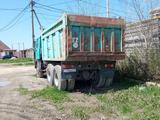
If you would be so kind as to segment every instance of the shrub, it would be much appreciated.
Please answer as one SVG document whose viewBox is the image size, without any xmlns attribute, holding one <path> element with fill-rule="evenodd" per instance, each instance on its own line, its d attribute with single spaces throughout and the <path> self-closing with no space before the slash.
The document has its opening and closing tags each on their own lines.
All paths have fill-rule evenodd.
<svg viewBox="0 0 160 120">
<path fill-rule="evenodd" d="M 146 80 L 144 81 L 153 80 L 160 80 L 160 54 L 158 50 L 151 49 L 151 50 L 144 51 L 147 53 L 142 54 L 145 56 L 140 56 L 140 55 L 139 51 L 135 50 L 130 56 L 126 57 L 126 59 L 118 62 L 117 67 L 117 68 L 119 71 L 121 76 L 126 77 L 130 77 L 135 79 Z"/>
</svg>

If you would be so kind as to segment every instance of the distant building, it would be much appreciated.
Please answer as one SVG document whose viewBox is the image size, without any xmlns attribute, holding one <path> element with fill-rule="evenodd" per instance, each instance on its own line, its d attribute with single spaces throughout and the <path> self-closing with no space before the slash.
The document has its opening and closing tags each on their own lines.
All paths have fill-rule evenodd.
<svg viewBox="0 0 160 120">
<path fill-rule="evenodd" d="M 33 58 L 34 54 L 33 56 L 33 49 L 31 48 L 27 49 L 25 49 L 20 51 L 20 53 L 19 53 L 21 58 Z"/>
<path fill-rule="evenodd" d="M 0 58 L 2 58 L 4 56 L 8 55 L 13 56 L 16 51 L 17 50 L 13 50 L 8 47 L 5 43 L 0 40 Z"/>
<path fill-rule="evenodd" d="M 150 11 L 151 18 L 160 18 L 160 7 L 156 8 Z"/>
<path fill-rule="evenodd" d="M 129 55 L 133 52 L 134 49 L 139 48 L 145 48 L 146 45 L 153 49 L 160 49 L 160 7 L 159 9 L 155 9 L 150 12 L 151 16 L 151 18 L 147 20 L 135 22 L 136 23 L 130 23 L 126 25 L 125 36 L 125 50 L 128 56 Z"/>
</svg>

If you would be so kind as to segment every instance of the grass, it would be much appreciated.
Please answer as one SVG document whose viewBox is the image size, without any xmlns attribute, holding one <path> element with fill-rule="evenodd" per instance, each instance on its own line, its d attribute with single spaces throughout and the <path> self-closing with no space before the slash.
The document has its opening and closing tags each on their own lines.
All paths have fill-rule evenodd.
<svg viewBox="0 0 160 120">
<path fill-rule="evenodd" d="M 27 95 L 29 93 L 28 89 L 21 86 L 17 89 L 19 91 L 21 95 Z"/>
<path fill-rule="evenodd" d="M 90 113 L 87 113 L 91 110 L 89 108 L 85 107 L 76 106 L 72 108 L 72 111 L 75 117 L 80 120 L 87 120 L 88 118 L 88 114 Z"/>
<path fill-rule="evenodd" d="M 49 87 L 49 86 L 41 90 L 33 91 L 32 94 L 32 98 L 36 98 L 39 97 L 49 100 L 54 103 L 62 103 L 69 100 L 68 93 L 64 91 L 59 91 L 57 88 L 53 87 Z"/>
<path fill-rule="evenodd" d="M 158 120 L 160 117 L 160 88 L 156 87 L 146 87 L 142 85 L 136 85 L 132 87 L 130 87 L 127 89 L 116 90 L 118 89 L 118 88 L 114 89 L 111 90 L 106 93 L 102 94 L 97 94 L 96 96 L 97 98 L 102 104 L 100 111 L 105 114 L 107 112 L 113 111 L 115 114 L 119 114 L 120 112 L 121 116 L 123 116 L 129 119 L 151 119 Z M 124 89 L 128 84 L 128 82 L 124 81 L 126 82 L 121 83 L 119 89 L 120 87 L 121 89 L 123 84 L 124 85 Z"/>
<path fill-rule="evenodd" d="M 63 109 L 62 103 L 69 101 L 70 101 L 69 97 L 67 92 L 63 91 L 59 91 L 58 89 L 54 87 L 48 86 L 45 88 L 41 90 L 33 90 L 29 91 L 28 89 L 23 87 L 24 86 L 19 86 L 18 90 L 17 88 L 16 90 L 20 92 L 21 95 L 29 95 L 33 98 L 42 98 L 47 100 L 54 104 L 57 108 L 58 110 L 62 110 L 63 112 L 64 107 Z"/>
<path fill-rule="evenodd" d="M 137 85 L 136 83 L 127 81 L 127 80 L 122 81 L 117 83 L 114 83 L 111 87 L 106 90 L 103 90 L 97 91 L 94 93 L 89 94 L 91 95 L 86 95 L 87 93 L 81 93 L 87 96 L 88 100 L 91 97 L 97 99 L 98 103 L 97 102 L 98 106 L 97 107 L 88 105 L 87 106 L 83 105 L 83 106 L 77 102 L 77 104 L 70 104 L 73 102 L 70 97 L 69 94 L 73 94 L 64 91 L 60 91 L 53 87 L 47 87 L 41 90 L 33 91 L 29 91 L 25 88 L 20 87 L 19 89 L 20 93 L 24 95 L 30 93 L 33 99 L 34 98 L 43 98 L 47 100 L 52 102 L 57 108 L 61 108 L 65 111 L 66 110 L 68 111 L 70 109 L 72 113 L 77 119 L 82 120 L 86 120 L 94 113 L 100 113 L 107 117 L 110 116 L 115 115 L 119 117 L 124 119 L 135 120 L 135 119 L 140 120 L 147 120 L 145 119 L 152 120 L 159 120 L 160 116 L 160 88 L 152 86 L 148 87 L 143 85 Z M 68 104 L 67 103 L 72 105 L 68 108 L 63 104 Z"/>
<path fill-rule="evenodd" d="M 32 59 L 30 58 L 19 58 L 15 59 L 6 59 L 2 60 L 1 58 L 0 63 L 1 64 L 7 64 L 20 65 L 33 65 L 34 64 Z"/>
<path fill-rule="evenodd" d="M 21 66 L 26 65 L 26 66 L 29 65 L 34 65 L 34 63 L 32 62 L 26 62 L 22 63 L 14 63 L 13 65 Z"/>
</svg>

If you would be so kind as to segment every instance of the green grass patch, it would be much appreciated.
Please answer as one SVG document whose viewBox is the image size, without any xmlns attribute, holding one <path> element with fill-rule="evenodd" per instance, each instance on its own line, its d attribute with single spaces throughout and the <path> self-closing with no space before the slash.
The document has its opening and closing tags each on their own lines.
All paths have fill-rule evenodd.
<svg viewBox="0 0 160 120">
<path fill-rule="evenodd" d="M 64 102 L 66 102 L 70 100 L 68 96 L 68 93 L 65 91 L 60 91 L 56 88 L 54 87 L 48 86 L 45 88 L 41 90 L 33 90 L 29 91 L 28 89 L 21 86 L 17 89 L 16 90 L 20 92 L 21 95 L 31 95 L 32 98 L 43 98 L 52 102 L 52 103 L 61 104 Z M 60 110 L 63 109 L 61 106 L 57 106 Z"/>
<path fill-rule="evenodd" d="M 29 93 L 28 89 L 21 86 L 17 89 L 19 91 L 21 95 L 25 95 Z"/>
<path fill-rule="evenodd" d="M 113 89 L 109 90 L 107 93 L 101 94 L 97 94 L 96 96 L 97 98 L 102 104 L 100 111 L 103 113 L 105 113 L 111 111 L 117 114 L 119 114 L 119 113 L 123 116 L 125 116 L 129 118 L 130 119 L 151 119 L 158 120 L 160 117 L 160 88 L 156 87 L 146 87 L 142 85 L 140 85 L 130 86 L 129 88 L 125 89 L 127 85 L 135 84 L 126 81 L 122 81 L 122 83 L 119 83 L 119 87 L 117 86 L 113 86 Z M 124 89 L 122 89 L 123 87 Z"/>
<path fill-rule="evenodd" d="M 106 90 L 98 91 L 94 93 L 95 94 L 91 93 L 89 95 L 85 95 L 89 98 L 88 99 L 93 96 L 97 98 L 94 99 L 98 99 L 97 107 L 95 106 L 91 106 L 87 105 L 86 107 L 78 103 L 76 105 L 74 104 L 70 107 L 69 108 L 72 112 L 75 117 L 80 120 L 86 120 L 94 113 L 101 113 L 104 115 L 109 116 L 116 115 L 117 117 L 120 116 L 120 118 L 132 120 L 147 120 L 145 119 L 152 120 L 159 120 L 160 116 L 160 88 L 152 86 L 151 87 L 147 87 L 143 85 L 139 85 L 136 83 L 125 80 L 114 84 Z M 20 87 L 19 90 L 21 94 L 25 94 L 30 93 L 33 99 L 34 98 L 43 98 L 52 102 L 60 110 L 65 110 L 68 108 L 63 108 L 65 104 L 70 103 L 72 102 L 69 97 L 69 93 L 65 91 L 60 91 L 53 87 L 49 87 L 49 86 L 41 90 L 33 91 L 29 91 L 25 88 Z"/>
<path fill-rule="evenodd" d="M 34 98 L 41 97 L 51 101 L 54 103 L 62 103 L 68 101 L 69 101 L 68 93 L 65 91 L 59 91 L 57 88 L 53 87 L 49 87 L 49 86 L 41 90 L 35 91 L 32 92 L 32 98 Z"/>
<path fill-rule="evenodd" d="M 72 108 L 72 112 L 77 119 L 82 120 L 87 120 L 89 116 L 88 115 L 91 111 L 89 110 L 92 110 L 86 107 L 75 106 Z"/>
<path fill-rule="evenodd" d="M 33 65 L 33 60 L 30 58 L 18 58 L 16 59 L 6 59 L 2 60 L 1 58 L 0 63 L 1 64 L 9 64 L 22 65 Z"/>
<path fill-rule="evenodd" d="M 24 66 L 30 65 L 34 65 L 34 62 L 26 62 L 22 63 L 13 63 L 13 65 L 20 66 L 26 65 Z"/>
</svg>

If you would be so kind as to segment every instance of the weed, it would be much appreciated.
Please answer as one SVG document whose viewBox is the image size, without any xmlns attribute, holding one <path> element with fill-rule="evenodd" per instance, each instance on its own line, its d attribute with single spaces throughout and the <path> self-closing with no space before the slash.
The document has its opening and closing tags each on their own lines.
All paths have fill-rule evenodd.
<svg viewBox="0 0 160 120">
<path fill-rule="evenodd" d="M 160 117 L 159 111 L 160 105 L 160 88 L 156 87 L 144 87 L 144 89 L 143 90 L 139 89 L 144 86 L 142 85 L 136 85 L 127 89 L 115 91 L 112 90 L 107 92 L 107 93 L 102 94 L 98 94 L 96 95 L 98 100 L 102 103 L 101 110 L 101 112 L 105 113 L 108 111 L 113 111 L 114 109 L 114 113 L 119 113 L 123 116 L 129 116 L 129 118 L 142 119 L 156 119 L 159 117 Z M 125 85 L 124 83 L 120 84 L 120 85 L 124 84 Z M 142 114 L 139 114 L 140 113 Z"/>
<path fill-rule="evenodd" d="M 88 115 L 89 109 L 90 108 L 84 107 L 74 106 L 76 107 L 72 108 L 72 112 L 73 112 L 75 117 L 80 120 L 87 120 L 88 116 L 87 113 Z"/>
<path fill-rule="evenodd" d="M 34 65 L 34 63 L 32 62 L 26 62 L 22 63 L 14 63 L 12 64 L 18 66 L 29 65 Z"/>
<path fill-rule="evenodd" d="M 76 106 L 71 106 L 71 110 L 74 115 L 77 119 L 83 120 L 87 120 L 92 113 L 102 113 L 102 114 L 107 116 L 111 115 L 116 115 L 123 116 L 123 118 L 127 118 L 132 120 L 139 119 L 151 119 L 158 120 L 160 117 L 160 112 L 159 114 L 160 108 L 160 88 L 152 86 L 153 87 L 147 87 L 143 85 L 138 85 L 135 83 L 125 80 L 113 85 L 109 88 L 107 92 L 100 92 L 99 90 L 99 93 L 86 95 L 86 99 L 95 96 L 98 100 L 98 107 L 93 106 L 91 107 L 80 106 L 77 102 Z M 48 100 L 54 103 L 59 110 L 66 110 L 66 108 L 64 108 L 64 103 L 66 104 L 70 102 L 72 102 L 69 97 L 68 93 L 64 91 L 60 91 L 53 87 L 47 87 L 41 90 L 33 91 L 28 91 L 26 88 L 20 87 L 19 90 L 21 94 L 25 94 L 30 93 L 32 96 L 32 98 L 38 98 L 40 97 Z"/>
<path fill-rule="evenodd" d="M 53 87 L 49 87 L 49 86 L 41 90 L 35 91 L 32 92 L 32 98 L 40 97 L 50 100 L 55 103 L 62 103 L 69 100 L 69 98 L 66 91 L 59 91 L 57 88 Z"/>
<path fill-rule="evenodd" d="M 8 59 L 0 60 L 0 64 L 4 64 L 4 63 L 8 64 L 19 65 L 33 65 L 33 60 L 30 58 L 18 58 L 16 59 Z"/>
<path fill-rule="evenodd" d="M 29 93 L 28 89 L 21 86 L 17 89 L 19 91 L 21 95 L 25 95 Z"/>
</svg>

